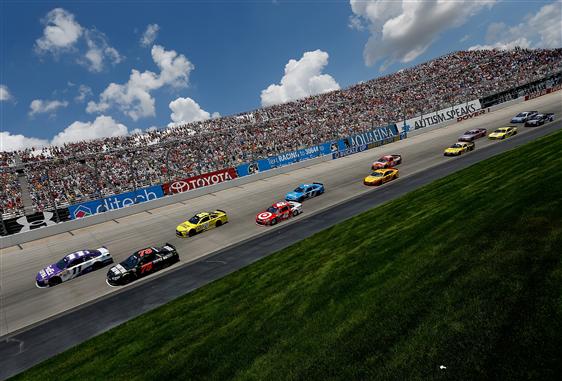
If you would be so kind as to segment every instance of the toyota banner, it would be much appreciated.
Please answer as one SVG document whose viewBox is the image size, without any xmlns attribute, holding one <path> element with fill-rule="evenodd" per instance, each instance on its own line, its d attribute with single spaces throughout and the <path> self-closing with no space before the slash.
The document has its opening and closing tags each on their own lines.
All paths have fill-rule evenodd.
<svg viewBox="0 0 562 381">
<path fill-rule="evenodd" d="M 180 193 L 204 187 L 217 184 L 234 179 L 238 176 L 234 168 L 229 168 L 188 178 L 176 180 L 162 185 L 162 188 L 165 194 L 171 194 Z"/>
</svg>

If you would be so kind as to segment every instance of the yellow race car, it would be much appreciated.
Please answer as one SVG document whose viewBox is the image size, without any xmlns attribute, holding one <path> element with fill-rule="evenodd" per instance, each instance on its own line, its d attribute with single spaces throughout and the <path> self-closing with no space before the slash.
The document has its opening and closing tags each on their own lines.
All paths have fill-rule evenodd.
<svg viewBox="0 0 562 381">
<path fill-rule="evenodd" d="M 399 177 L 399 171 L 394 168 L 389 168 L 385 169 L 379 169 L 372 172 L 369 176 L 365 177 L 363 181 L 364 185 L 372 186 L 381 185 L 385 183 L 395 179 Z"/>
<path fill-rule="evenodd" d="M 458 142 L 445 149 L 444 154 L 444 156 L 459 156 L 464 153 L 467 152 L 474 150 L 475 146 L 476 145 L 472 142 Z"/>
<path fill-rule="evenodd" d="M 504 127 L 496 129 L 496 130 L 488 135 L 488 138 L 494 140 L 500 140 L 508 138 L 517 134 L 517 128 L 512 126 L 507 126 L 509 127 Z"/>
<path fill-rule="evenodd" d="M 228 217 L 225 211 L 221 210 L 216 210 L 212 212 L 202 212 L 197 214 L 188 220 L 177 226 L 176 231 L 176 235 L 180 237 L 191 237 L 198 233 L 208 230 L 215 227 L 219 227 L 228 222 Z"/>
</svg>

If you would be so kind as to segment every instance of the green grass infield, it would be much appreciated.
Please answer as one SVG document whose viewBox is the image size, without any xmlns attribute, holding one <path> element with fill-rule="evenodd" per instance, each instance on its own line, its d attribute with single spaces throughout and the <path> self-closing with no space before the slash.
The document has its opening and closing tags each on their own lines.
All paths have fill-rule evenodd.
<svg viewBox="0 0 562 381">
<path fill-rule="evenodd" d="M 203 380 L 247 379 L 252 380 L 389 380 L 558 379 L 562 371 L 562 132 L 556 133 L 472 166 L 326 230 L 314 236 L 56 356 L 15 377 L 22 380 L 198 379 Z"/>
</svg>

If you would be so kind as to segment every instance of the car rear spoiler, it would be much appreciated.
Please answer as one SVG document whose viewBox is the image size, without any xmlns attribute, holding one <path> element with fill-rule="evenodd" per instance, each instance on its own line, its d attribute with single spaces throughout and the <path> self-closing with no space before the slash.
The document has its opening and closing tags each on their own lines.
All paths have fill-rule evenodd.
<svg viewBox="0 0 562 381">
<path fill-rule="evenodd" d="M 221 212 L 225 214 L 227 213 L 225 211 L 220 209 L 216 209 L 215 211 Z"/>
<path fill-rule="evenodd" d="M 177 251 L 176 247 L 173 245 L 167 242 L 166 241 L 165 246 L 169 246 L 169 247 L 173 248 L 173 250 Z"/>
<path fill-rule="evenodd" d="M 323 187 L 323 183 L 317 182 L 313 182 L 313 184 L 320 185 L 322 185 Z"/>
</svg>

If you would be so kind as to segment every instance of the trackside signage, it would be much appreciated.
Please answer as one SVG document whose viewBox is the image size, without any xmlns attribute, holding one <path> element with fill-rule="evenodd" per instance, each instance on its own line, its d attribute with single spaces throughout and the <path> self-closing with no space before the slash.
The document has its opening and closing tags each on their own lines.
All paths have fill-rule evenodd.
<svg viewBox="0 0 562 381">
<path fill-rule="evenodd" d="M 162 188 L 165 194 L 171 194 L 180 193 L 204 187 L 217 184 L 234 179 L 238 176 L 234 167 L 221 170 L 188 178 L 173 181 L 162 185 Z"/>
<path fill-rule="evenodd" d="M 152 186 L 150 187 L 137 189 L 137 190 L 107 197 L 100 199 L 69 206 L 69 214 L 71 219 L 76 219 L 109 211 L 119 209 L 140 203 L 157 199 L 164 196 L 161 186 Z"/>
<path fill-rule="evenodd" d="M 428 127 L 452 120 L 456 120 L 467 115 L 473 114 L 481 110 L 481 105 L 479 99 L 460 104 L 434 112 L 423 114 L 417 117 L 406 120 L 406 124 L 414 127 L 414 129 L 418 129 Z"/>
<path fill-rule="evenodd" d="M 550 88 L 544 89 L 543 90 L 525 95 L 525 101 L 526 101 L 540 97 L 562 89 L 562 84 L 558 84 Z"/>
</svg>

